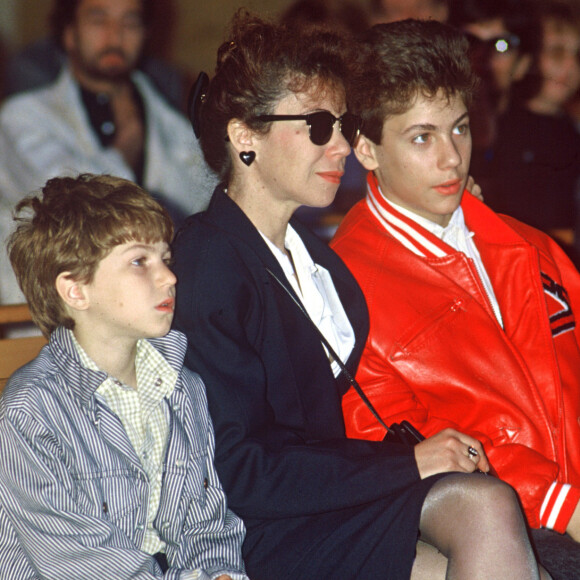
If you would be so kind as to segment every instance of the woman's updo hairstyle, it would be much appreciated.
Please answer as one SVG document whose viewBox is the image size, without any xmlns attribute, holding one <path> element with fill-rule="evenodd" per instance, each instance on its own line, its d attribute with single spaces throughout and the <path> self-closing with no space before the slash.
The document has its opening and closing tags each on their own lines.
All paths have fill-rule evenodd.
<svg viewBox="0 0 580 580">
<path fill-rule="evenodd" d="M 233 18 L 230 28 L 229 40 L 223 43 L 218 50 L 216 72 L 206 92 L 200 113 L 200 143 L 207 163 L 226 184 L 229 179 L 232 166 L 227 140 L 227 127 L 230 120 L 239 119 L 253 130 L 265 133 L 269 130 L 270 123 L 255 120 L 255 116 L 272 114 L 278 102 L 290 92 L 298 93 L 313 90 L 333 90 L 344 96 L 344 87 L 350 74 L 348 63 L 353 61 L 349 57 L 350 45 L 344 38 L 331 31 L 318 27 L 302 29 L 267 22 L 240 9 Z"/>
</svg>

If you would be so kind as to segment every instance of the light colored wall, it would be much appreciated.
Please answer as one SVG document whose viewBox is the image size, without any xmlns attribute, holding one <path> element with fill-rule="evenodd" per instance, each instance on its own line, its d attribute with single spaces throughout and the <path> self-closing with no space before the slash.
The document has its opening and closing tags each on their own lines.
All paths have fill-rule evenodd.
<svg viewBox="0 0 580 580">
<path fill-rule="evenodd" d="M 0 0 L 0 34 L 3 44 L 10 46 L 15 42 L 16 18 L 16 0 Z"/>
<path fill-rule="evenodd" d="M 43 36 L 46 32 L 47 28 L 46 24 L 49 10 L 51 4 L 51 0 L 0 0 L 0 2 L 13 2 L 15 6 L 15 19 L 16 29 L 14 34 L 14 38 L 16 46 L 22 46 Z"/>
<path fill-rule="evenodd" d="M 238 0 L 176 0 L 179 16 L 179 21 L 175 32 L 173 50 L 173 58 L 176 63 L 196 71 L 205 70 L 211 75 L 214 69 L 217 49 L 224 39 L 224 31 L 232 15 L 241 7 L 264 16 L 276 18 L 284 9 L 290 5 L 292 0 L 249 0 L 245 2 Z"/>
</svg>

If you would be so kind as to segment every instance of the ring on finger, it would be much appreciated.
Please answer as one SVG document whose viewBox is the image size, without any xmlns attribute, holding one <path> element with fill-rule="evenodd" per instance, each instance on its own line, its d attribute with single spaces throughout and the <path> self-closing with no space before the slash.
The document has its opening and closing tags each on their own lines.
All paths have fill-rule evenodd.
<svg viewBox="0 0 580 580">
<path fill-rule="evenodd" d="M 470 446 L 469 446 L 467 451 L 470 458 L 473 458 L 478 457 L 479 453 L 478 452 L 474 447 Z"/>
</svg>

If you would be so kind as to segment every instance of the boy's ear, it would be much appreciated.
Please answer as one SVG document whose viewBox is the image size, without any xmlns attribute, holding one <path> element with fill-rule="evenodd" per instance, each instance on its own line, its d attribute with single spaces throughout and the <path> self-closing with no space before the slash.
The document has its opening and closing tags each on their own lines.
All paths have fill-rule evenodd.
<svg viewBox="0 0 580 580">
<path fill-rule="evenodd" d="M 368 138 L 361 134 L 358 139 L 358 141 L 354 150 L 356 157 L 363 166 L 363 167 L 369 171 L 373 171 L 378 167 L 378 163 L 376 155 L 376 145 Z"/>
<path fill-rule="evenodd" d="M 55 283 L 58 294 L 66 305 L 75 310 L 85 310 L 88 308 L 89 302 L 86 290 L 86 285 L 73 278 L 71 272 L 63 272 L 58 275 Z"/>
<path fill-rule="evenodd" d="M 244 122 L 238 119 L 231 119 L 228 124 L 227 129 L 228 138 L 234 149 L 239 153 L 243 151 L 250 151 L 254 147 L 256 142 L 255 133 L 250 129 L 247 126 Z"/>
</svg>

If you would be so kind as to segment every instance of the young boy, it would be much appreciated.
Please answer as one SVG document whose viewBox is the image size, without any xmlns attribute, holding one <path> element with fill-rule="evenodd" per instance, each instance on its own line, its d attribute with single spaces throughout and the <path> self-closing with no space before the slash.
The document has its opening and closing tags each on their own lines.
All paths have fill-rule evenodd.
<svg viewBox="0 0 580 580">
<path fill-rule="evenodd" d="M 35 321 L 50 341 L 36 359 L 12 375 L 0 401 L 0 578 L 115 578 L 246 579 L 240 551 L 245 532 L 241 520 L 226 508 L 226 499 L 213 466 L 214 438 L 201 379 L 182 367 L 186 344 L 184 336 L 171 330 L 176 280 L 168 266 L 173 228 L 168 214 L 142 189 L 128 181 L 108 176 L 81 175 L 77 178 L 54 178 L 47 182 L 40 195 L 19 203 L 20 222 L 9 243 L 10 259 Z"/>
<path fill-rule="evenodd" d="M 574 552 L 580 556 L 580 510 L 577 503 L 580 496 L 580 337 L 573 312 L 580 311 L 580 275 L 554 241 L 542 233 L 505 216 L 499 216 L 475 198 L 463 194 L 469 168 L 471 145 L 468 110 L 476 84 L 468 61 L 466 40 L 454 29 L 433 21 L 406 21 L 373 27 L 367 35 L 359 73 L 350 95 L 351 109 L 363 118 L 362 134 L 356 147 L 357 159 L 369 170 L 367 198 L 356 205 L 344 219 L 332 244 L 362 286 L 370 313 L 370 334 L 356 375 L 361 386 L 386 423 L 407 419 L 427 437 L 449 426 L 481 440 L 494 470 L 517 490 L 532 528 L 546 527 L 571 535 Z M 347 429 L 351 437 L 381 439 L 385 432 L 353 389 L 342 399 Z M 570 577 L 580 577 L 579 567 Z"/>
</svg>

